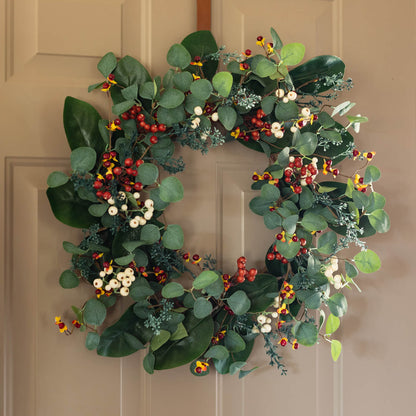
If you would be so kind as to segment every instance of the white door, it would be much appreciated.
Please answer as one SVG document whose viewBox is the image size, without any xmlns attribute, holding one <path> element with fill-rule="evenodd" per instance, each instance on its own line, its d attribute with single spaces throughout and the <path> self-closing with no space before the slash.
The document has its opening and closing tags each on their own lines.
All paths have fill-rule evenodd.
<svg viewBox="0 0 416 416">
<path fill-rule="evenodd" d="M 289 374 L 285 378 L 268 365 L 260 340 L 257 344 L 249 365 L 261 367 L 243 380 L 211 373 L 207 378 L 192 378 L 187 367 L 148 375 L 142 370 L 142 353 L 119 359 L 102 358 L 84 348 L 83 334 L 66 337 L 56 332 L 54 315 L 70 316 L 70 306 L 89 296 L 87 287 L 66 291 L 59 287 L 58 278 L 71 260 L 61 247 L 62 240 L 79 241 L 80 233 L 59 223 L 51 213 L 45 193 L 47 175 L 53 170 L 69 170 L 69 151 L 62 126 L 62 107 L 67 94 L 92 103 L 104 114 L 107 110 L 99 94 L 88 94 L 85 87 L 97 81 L 96 62 L 110 49 L 118 56 L 129 54 L 138 58 L 155 76 L 167 70 L 165 58 L 168 47 L 196 29 L 196 2 L 189 0 L 166 2 L 159 0 L 52 1 L 0 0 L 4 14 L 1 18 L 0 99 L 2 159 L 2 245 L 1 316 L 4 416 L 136 415 L 158 416 L 168 412 L 173 415 L 240 415 L 292 413 L 322 416 L 407 414 L 410 410 L 416 366 L 413 357 L 412 295 L 416 288 L 411 266 L 415 221 L 410 217 L 415 196 L 410 158 L 415 153 L 414 90 L 412 79 L 414 64 L 414 2 L 402 0 L 390 8 L 373 0 L 363 2 L 351 0 L 267 0 L 261 3 L 244 0 L 212 1 L 213 32 L 218 42 L 235 51 L 254 49 L 257 35 L 267 36 L 272 25 L 286 42 L 303 42 L 306 46 L 306 58 L 321 54 L 341 55 L 356 86 L 347 97 L 358 102 L 357 109 L 371 118 L 358 137 L 361 146 L 377 150 L 377 166 L 384 172 L 379 192 L 387 197 L 392 226 L 390 234 L 374 237 L 370 246 L 381 255 L 383 267 L 377 274 L 358 281 L 366 296 L 355 293 L 349 297 L 350 312 L 343 321 L 343 353 L 339 362 L 333 366 L 327 345 L 284 352 Z M 225 270 L 234 267 L 235 259 L 243 253 L 256 265 L 260 265 L 271 237 L 249 209 L 251 173 L 265 166 L 265 158 L 234 143 L 214 150 L 205 156 L 187 150 L 182 152 L 188 168 L 181 178 L 185 186 L 185 199 L 167 212 L 167 221 L 182 224 L 186 235 L 185 249 L 214 255 Z"/>
</svg>

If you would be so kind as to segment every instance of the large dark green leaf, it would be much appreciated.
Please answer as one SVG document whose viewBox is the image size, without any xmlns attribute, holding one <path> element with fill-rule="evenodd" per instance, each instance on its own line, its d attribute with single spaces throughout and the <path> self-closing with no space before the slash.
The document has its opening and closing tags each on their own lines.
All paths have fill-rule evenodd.
<svg viewBox="0 0 416 416">
<path fill-rule="evenodd" d="M 249 312 L 261 312 L 267 309 L 273 302 L 273 298 L 266 295 L 273 292 L 278 292 L 278 288 L 277 279 L 275 276 L 267 274 L 259 274 L 253 282 L 244 281 L 244 283 L 237 285 L 238 289 L 243 290 L 247 295 L 251 302 Z"/>
<path fill-rule="evenodd" d="M 153 337 L 153 332 L 144 326 L 138 317 L 134 313 L 132 304 L 127 310 L 118 322 L 106 329 L 102 334 L 100 338 L 100 342 L 97 348 L 97 354 L 104 356 L 117 357 L 122 357 L 133 353 L 140 349 L 144 348 L 144 344 L 148 342 Z"/>
<path fill-rule="evenodd" d="M 88 208 L 91 204 L 91 202 L 80 199 L 74 189 L 72 182 L 68 182 L 61 186 L 53 188 L 48 188 L 47 195 L 51 208 L 56 218 L 63 223 L 72 227 L 81 228 L 89 228 L 89 226 L 95 223 L 99 220 L 88 212 Z"/>
<path fill-rule="evenodd" d="M 321 55 L 323 56 L 318 56 L 311 59 L 305 63 L 293 69 L 289 73 L 296 88 L 303 87 L 299 90 L 308 93 L 312 92 L 319 93 L 327 90 L 331 87 L 324 85 L 324 80 L 319 79 L 324 76 L 330 76 L 336 74 L 344 75 L 345 65 L 340 58 L 330 55 Z"/>
<path fill-rule="evenodd" d="M 188 312 L 183 323 L 189 335 L 186 337 L 176 341 L 169 341 L 155 352 L 155 356 L 156 360 L 154 368 L 160 370 L 174 368 L 186 364 L 199 357 L 206 350 L 210 343 L 214 328 L 213 319 L 209 316 L 201 320 L 195 318 L 191 312 Z"/>
<path fill-rule="evenodd" d="M 218 47 L 215 40 L 215 39 L 210 31 L 203 30 L 192 33 L 185 38 L 181 43 L 189 52 L 191 56 L 192 60 L 197 56 L 203 57 L 218 51 Z M 203 64 L 203 71 L 206 78 L 211 79 L 216 72 L 218 65 L 218 61 L 214 60 L 209 60 Z M 190 72 L 194 72 L 195 67 L 191 66 L 187 68 Z"/>
<path fill-rule="evenodd" d="M 91 147 L 100 155 L 105 149 L 106 144 L 103 140 L 98 128 L 98 123 L 101 118 L 99 114 L 94 107 L 87 103 L 72 97 L 68 96 L 65 100 L 63 115 L 64 128 L 71 151 L 79 147 Z"/>
</svg>

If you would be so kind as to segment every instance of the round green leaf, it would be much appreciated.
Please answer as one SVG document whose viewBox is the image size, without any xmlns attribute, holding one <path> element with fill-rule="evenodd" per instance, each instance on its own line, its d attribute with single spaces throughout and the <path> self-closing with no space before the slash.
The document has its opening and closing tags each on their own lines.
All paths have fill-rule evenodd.
<svg viewBox="0 0 416 416">
<path fill-rule="evenodd" d="M 390 227 L 390 220 L 388 214 L 382 209 L 377 209 L 368 215 L 369 221 L 371 225 L 377 232 L 382 233 L 389 231 Z"/>
<path fill-rule="evenodd" d="M 193 80 L 191 73 L 187 72 L 178 72 L 180 73 L 175 73 L 173 77 L 173 84 L 180 90 L 184 92 L 186 92 L 190 90 L 190 86 Z"/>
<path fill-rule="evenodd" d="M 317 135 L 313 133 L 309 132 L 305 132 L 307 133 L 302 133 L 298 135 L 294 145 L 296 149 L 297 150 L 303 155 L 309 155 L 313 154 L 317 146 L 318 140 Z"/>
<path fill-rule="evenodd" d="M 92 216 L 96 217 L 100 217 L 104 215 L 107 211 L 109 206 L 107 203 L 101 203 L 99 204 L 93 204 L 88 207 L 88 211 Z"/>
<path fill-rule="evenodd" d="M 339 328 L 340 324 L 340 319 L 336 316 L 332 314 L 331 313 L 328 317 L 326 325 L 326 331 L 325 329 L 326 334 L 332 334 Z"/>
<path fill-rule="evenodd" d="M 269 184 L 265 183 L 261 188 L 261 197 L 266 200 L 270 202 L 273 202 L 278 200 L 280 196 L 280 192 L 278 188 L 276 186 Z"/>
<path fill-rule="evenodd" d="M 226 71 L 222 71 L 214 75 L 212 82 L 212 84 L 216 91 L 223 97 L 228 97 L 231 91 L 231 90 L 233 83 L 233 78 L 230 72 Z"/>
<path fill-rule="evenodd" d="M 361 252 L 354 256 L 354 261 L 357 267 L 361 272 L 366 273 L 372 273 L 377 271 L 381 266 L 381 262 L 379 256 L 373 251 L 368 249 Z"/>
<path fill-rule="evenodd" d="M 186 68 L 190 63 L 192 58 L 188 51 L 183 45 L 179 44 L 175 44 L 170 47 L 167 56 L 167 61 L 171 66 L 178 67 L 182 69 Z"/>
<path fill-rule="evenodd" d="M 298 219 L 299 219 L 298 215 L 291 215 L 285 218 L 284 219 L 282 225 L 284 229 L 287 233 L 291 235 L 295 233 L 297 225 Z"/>
<path fill-rule="evenodd" d="M 276 97 L 273 95 L 268 95 L 270 96 L 265 96 L 262 100 L 261 105 L 262 109 L 266 115 L 270 114 L 273 110 L 276 103 Z"/>
<path fill-rule="evenodd" d="M 227 130 L 232 130 L 235 125 L 237 118 L 237 114 L 235 110 L 231 107 L 227 106 L 222 106 L 224 107 L 219 107 L 218 112 L 219 120 Z"/>
<path fill-rule="evenodd" d="M 69 289 L 77 287 L 79 285 L 80 279 L 72 270 L 65 270 L 61 275 L 59 279 L 60 286 L 66 289 Z"/>
<path fill-rule="evenodd" d="M 155 357 L 153 353 L 149 350 L 148 354 L 144 357 L 143 362 L 143 366 L 145 370 L 148 374 L 152 374 L 154 373 Z"/>
<path fill-rule="evenodd" d="M 153 81 L 148 81 L 141 85 L 140 88 L 139 93 L 142 98 L 152 100 L 156 97 L 158 91 L 157 84 Z"/>
<path fill-rule="evenodd" d="M 282 219 L 280 215 L 275 211 L 269 211 L 264 214 L 263 218 L 265 226 L 269 229 L 274 229 L 282 225 Z"/>
<path fill-rule="evenodd" d="M 98 333 L 94 332 L 88 332 L 85 343 L 87 349 L 89 350 L 93 350 L 97 348 L 99 344 L 100 340 L 100 336 Z"/>
<path fill-rule="evenodd" d="M 347 277 L 351 278 L 351 279 L 355 278 L 358 274 L 358 271 L 356 267 L 352 264 L 346 261 L 345 262 L 345 269 Z"/>
<path fill-rule="evenodd" d="M 336 316 L 337 317 L 341 317 L 346 314 L 348 306 L 347 301 L 345 297 L 342 293 L 336 293 L 330 297 L 327 301 L 327 304 L 332 314 Z"/>
<path fill-rule="evenodd" d="M 112 106 L 112 113 L 117 115 L 121 115 L 123 113 L 128 111 L 135 103 L 134 99 L 130 99 L 116 104 Z"/>
<path fill-rule="evenodd" d="M 210 82 L 206 79 L 198 79 L 191 84 L 190 89 L 190 90 L 195 97 L 202 100 L 207 100 L 210 96 L 212 92 L 212 86 Z"/>
<path fill-rule="evenodd" d="M 224 339 L 226 348 L 231 352 L 238 352 L 242 351 L 246 348 L 246 344 L 243 338 L 236 332 L 232 330 L 228 330 L 225 335 Z"/>
<path fill-rule="evenodd" d="M 74 172 L 78 172 L 83 173 L 87 172 L 93 169 L 95 165 L 97 156 L 95 150 L 89 147 L 78 147 L 72 151 L 70 158 L 71 162 L 71 167 Z"/>
<path fill-rule="evenodd" d="M 245 292 L 241 290 L 239 290 L 234 293 L 228 298 L 227 297 L 226 301 L 228 305 L 236 315 L 242 315 L 247 312 L 250 308 L 251 304 L 250 300 Z"/>
<path fill-rule="evenodd" d="M 338 359 L 341 353 L 342 349 L 342 345 L 340 341 L 336 340 L 332 340 L 331 343 L 331 355 L 333 359 L 333 360 L 335 363 Z"/>
<path fill-rule="evenodd" d="M 185 118 L 185 114 L 184 109 L 182 105 L 179 105 L 178 107 L 170 109 L 165 108 L 161 107 L 159 108 L 157 113 L 159 122 L 168 125 L 166 126 L 171 126 L 174 124 L 182 122 Z"/>
<path fill-rule="evenodd" d="M 167 228 L 163 234 L 162 241 L 163 246 L 169 249 L 173 250 L 177 250 L 182 248 L 184 243 L 184 236 L 182 228 L 178 225 L 174 224 L 169 224 Z"/>
<path fill-rule="evenodd" d="M 163 288 L 161 293 L 164 298 L 173 298 L 182 296 L 184 293 L 184 289 L 182 285 L 176 282 L 171 282 L 166 285 Z"/>
<path fill-rule="evenodd" d="M 92 298 L 87 301 L 84 308 L 84 319 L 87 324 L 97 326 L 101 325 L 104 321 L 106 317 L 106 308 L 97 298 Z"/>
<path fill-rule="evenodd" d="M 284 242 L 280 241 L 282 240 L 277 240 L 275 243 L 277 249 L 280 254 L 284 257 L 289 260 L 295 257 L 300 249 L 300 241 L 294 242 L 289 243 L 288 241 Z"/>
<path fill-rule="evenodd" d="M 298 322 L 292 329 L 292 333 L 299 343 L 306 346 L 310 346 L 314 345 L 317 341 L 318 337 L 318 329 L 313 323 L 307 322 Z"/>
<path fill-rule="evenodd" d="M 185 96 L 183 92 L 177 89 L 172 88 L 167 90 L 166 90 L 161 97 L 159 103 L 161 107 L 168 109 L 172 109 L 177 107 L 182 104 L 185 98 Z"/>
<path fill-rule="evenodd" d="M 303 44 L 299 43 L 291 43 L 283 46 L 281 50 L 281 58 L 283 61 L 285 65 L 290 66 L 299 64 L 302 60 L 304 56 L 305 52 L 305 47 Z"/>
<path fill-rule="evenodd" d="M 140 240 L 145 242 L 148 245 L 150 245 L 160 240 L 160 233 L 159 229 L 156 225 L 152 224 L 145 224 L 142 228 L 140 234 Z"/>
<path fill-rule="evenodd" d="M 210 301 L 203 297 L 198 297 L 200 298 L 197 298 L 194 304 L 194 314 L 196 318 L 201 319 L 202 319 L 211 314 L 213 307 Z"/>
<path fill-rule="evenodd" d="M 55 171 L 48 175 L 47 184 L 50 188 L 52 188 L 58 187 L 65 184 L 69 181 L 69 177 L 65 174 L 63 172 Z"/>
<path fill-rule="evenodd" d="M 324 217 L 321 216 L 313 213 L 309 213 L 307 212 L 304 216 L 301 222 L 301 225 L 307 230 L 312 232 L 315 231 L 320 231 L 325 229 L 329 226 L 328 225 Z"/>
<path fill-rule="evenodd" d="M 278 121 L 286 121 L 290 120 L 297 119 L 299 111 L 297 104 L 293 101 L 290 101 L 286 103 L 282 102 L 284 101 L 280 101 L 276 104 L 275 111 L 275 115 Z M 281 166 L 285 166 L 285 164 L 280 163 L 280 160 L 279 163 Z"/>
<path fill-rule="evenodd" d="M 153 184 L 157 180 L 159 173 L 157 166 L 152 163 L 144 163 L 138 167 L 137 172 L 138 172 L 137 177 L 138 181 L 139 181 L 144 185 L 149 185 Z"/>
<path fill-rule="evenodd" d="M 337 243 L 337 234 L 333 231 L 330 230 L 324 234 L 319 237 L 318 242 L 318 251 L 323 254 L 329 255 L 334 253 Z"/>
<path fill-rule="evenodd" d="M 380 170 L 375 166 L 370 165 L 368 166 L 367 167 L 364 176 L 364 184 L 368 184 L 374 182 L 375 182 L 380 179 L 381 175 Z"/>
<path fill-rule="evenodd" d="M 73 254 L 77 254 L 79 255 L 84 254 L 88 251 L 83 249 L 70 242 L 66 241 L 63 242 L 63 247 L 66 252 Z"/>
<path fill-rule="evenodd" d="M 277 65 L 272 61 L 266 58 L 263 58 L 258 61 L 253 70 L 254 73 L 260 77 L 263 78 L 269 77 L 269 76 L 274 74 L 277 70 Z"/>
<path fill-rule="evenodd" d="M 267 200 L 260 196 L 259 196 L 252 199 L 249 204 L 249 207 L 255 214 L 260 215 L 265 215 L 269 210 L 271 204 L 269 200 Z"/>
<path fill-rule="evenodd" d="M 117 60 L 113 52 L 109 52 L 101 58 L 97 65 L 97 68 L 106 79 L 110 73 L 114 70 L 117 65 Z"/>
<path fill-rule="evenodd" d="M 174 176 L 170 176 L 164 179 L 163 179 L 159 187 L 160 191 L 160 199 L 165 202 L 175 202 L 179 201 L 183 199 L 183 192 L 184 192 L 182 183 Z"/>
<path fill-rule="evenodd" d="M 227 358 L 228 358 L 229 354 L 228 349 L 221 345 L 214 345 L 204 354 L 205 358 L 213 358 L 219 360 L 223 360 Z"/>
<path fill-rule="evenodd" d="M 213 271 L 208 270 L 204 270 L 197 276 L 193 282 L 193 288 L 198 290 L 203 289 L 215 282 L 219 277 L 219 275 Z"/>
</svg>

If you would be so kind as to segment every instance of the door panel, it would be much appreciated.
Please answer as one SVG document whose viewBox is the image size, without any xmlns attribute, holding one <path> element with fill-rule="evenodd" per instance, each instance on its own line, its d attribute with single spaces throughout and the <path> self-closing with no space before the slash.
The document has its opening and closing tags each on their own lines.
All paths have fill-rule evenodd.
<svg viewBox="0 0 416 416">
<path fill-rule="evenodd" d="M 268 28 L 273 25 L 285 42 L 305 42 L 307 58 L 322 53 L 342 56 L 357 87 L 344 98 L 358 101 L 357 111 L 369 116 L 371 123 L 363 126 L 357 142 L 366 150 L 377 149 L 377 164 L 385 175 L 376 189 L 388 198 L 387 209 L 394 225 L 388 236 L 375 236 L 369 244 L 383 259 L 383 269 L 374 276 L 364 276 L 358 281 L 366 296 L 349 295 L 350 313 L 343 321 L 344 351 L 338 363 L 332 365 L 327 344 L 282 353 L 289 370 L 286 378 L 268 364 L 261 340 L 257 341 L 248 365 L 260 367 L 244 380 L 212 373 L 206 378 L 191 377 L 188 367 L 147 375 L 142 367 L 143 352 L 121 359 L 102 358 L 84 348 L 84 335 L 77 333 L 69 337 L 59 334 L 53 321 L 56 314 L 70 320 L 70 306 L 90 297 L 91 288 L 86 286 L 67 291 L 59 288 L 58 277 L 69 266 L 70 258 L 62 248 L 62 240 L 78 242 L 82 233 L 60 224 L 52 215 L 45 195 L 47 175 L 54 170 L 69 170 L 69 152 L 62 125 L 62 107 L 66 94 L 93 103 L 104 115 L 109 110 L 99 91 L 88 95 L 86 87 L 100 79 L 96 67 L 99 57 L 111 49 L 119 56 L 129 54 L 139 59 L 154 76 L 167 70 L 165 58 L 169 46 L 195 29 L 196 1 L 186 0 L 167 2 L 160 0 L 68 0 L 60 1 L 0 0 L 2 24 L 0 66 L 1 162 L 3 207 L 0 213 L 4 230 L 1 242 L 2 263 L 0 321 L 3 380 L 3 416 L 101 415 L 140 416 L 176 415 L 233 416 L 287 412 L 320 416 L 405 414 L 410 407 L 415 363 L 412 357 L 415 335 L 409 330 L 412 313 L 411 293 L 416 291 L 411 262 L 416 222 L 411 216 L 415 199 L 414 176 L 402 157 L 415 153 L 415 91 L 411 81 L 415 60 L 410 39 L 414 39 L 414 3 L 403 0 L 392 10 L 375 1 L 341 0 L 268 0 L 261 3 L 245 0 L 212 1 L 213 32 L 219 44 L 226 44 L 229 51 L 256 50 L 255 39 L 258 35 L 269 36 Z M 168 208 L 167 222 L 181 224 L 185 232 L 185 250 L 213 255 L 225 272 L 233 272 L 237 257 L 245 254 L 249 264 L 259 268 L 273 235 L 249 209 L 251 174 L 267 165 L 266 158 L 232 142 L 203 156 L 188 149 L 179 149 L 187 164 L 186 174 L 179 175 L 185 186 L 185 200 Z M 116 319 L 122 308 L 116 308 L 109 320 Z M 392 152 L 392 137 L 400 152 Z"/>
</svg>

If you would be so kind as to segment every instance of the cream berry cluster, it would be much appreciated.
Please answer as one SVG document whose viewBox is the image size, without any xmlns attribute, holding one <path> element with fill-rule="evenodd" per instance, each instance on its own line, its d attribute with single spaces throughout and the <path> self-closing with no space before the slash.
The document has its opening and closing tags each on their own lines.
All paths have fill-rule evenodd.
<svg viewBox="0 0 416 416">
<path fill-rule="evenodd" d="M 122 271 L 115 273 L 113 268 L 110 264 L 109 266 L 104 268 L 99 274 L 100 278 L 96 278 L 93 282 L 93 284 L 96 289 L 97 298 L 98 297 L 105 293 L 106 294 L 118 293 L 122 296 L 129 296 L 129 288 L 134 281 L 135 281 L 135 277 L 133 269 L 129 267 Z"/>
</svg>

